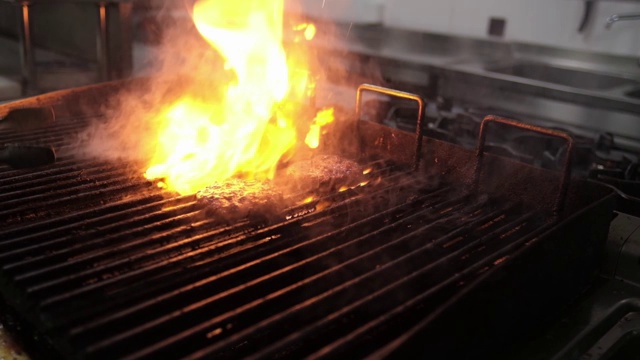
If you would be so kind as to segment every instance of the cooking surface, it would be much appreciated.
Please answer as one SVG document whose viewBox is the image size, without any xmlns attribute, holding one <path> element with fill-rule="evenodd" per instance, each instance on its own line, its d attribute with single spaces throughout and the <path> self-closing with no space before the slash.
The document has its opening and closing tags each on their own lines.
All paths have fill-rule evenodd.
<svg viewBox="0 0 640 360">
<path fill-rule="evenodd" d="M 418 313 L 425 311 L 424 304 L 450 297 L 460 285 L 502 262 L 499 248 L 541 226 L 545 220 L 514 204 L 495 202 L 488 198 L 473 198 L 458 190 L 418 181 L 402 170 L 384 162 L 370 163 L 369 184 L 326 196 L 286 211 L 277 224 L 257 224 L 243 220 L 230 225 L 202 215 L 193 196 L 175 196 L 164 192 L 122 165 L 74 158 L 65 141 L 84 121 L 69 119 L 22 139 L 56 145 L 60 151 L 57 165 L 30 171 L 2 168 L 3 226 L 0 245 L 4 276 L 12 280 L 8 290 L 20 292 L 21 308 L 38 308 L 41 315 L 31 314 L 39 329 L 54 334 L 54 343 L 75 347 L 75 354 L 99 358 L 132 357 L 155 357 L 165 351 L 194 358 L 233 351 L 233 355 L 274 354 L 286 349 L 290 356 L 339 351 L 346 340 L 369 343 L 370 330 L 379 328 L 393 331 L 387 338 L 414 322 Z M 401 318 L 386 319 L 388 311 L 396 311 Z M 436 281 L 434 275 L 452 273 Z M 322 333 L 323 341 L 309 341 Z M 391 326 L 401 320 L 403 327 Z M 373 351 L 371 346 L 357 350 Z"/>
<path fill-rule="evenodd" d="M 164 352 L 196 358 L 219 354 L 270 356 L 284 352 L 289 356 L 366 355 L 394 339 L 469 282 L 503 262 L 513 246 L 545 226 L 548 218 L 513 202 L 474 195 L 440 181 L 427 181 L 385 159 L 362 165 L 371 169 L 363 183 L 341 192 L 296 195 L 301 204 L 288 209 L 272 224 L 240 219 L 234 223 L 204 215 L 194 196 L 177 196 L 160 189 L 143 178 L 137 166 L 75 157 L 72 136 L 87 124 L 86 118 L 67 118 L 40 130 L 21 134 L 5 131 L 0 140 L 53 145 L 59 154 L 57 164 L 32 170 L 15 170 L 4 166 L 0 171 L 0 199 L 3 203 L 0 251 L 4 289 L 12 303 L 38 331 L 43 332 L 64 356 L 155 358 Z"/>
<path fill-rule="evenodd" d="M 501 347 L 513 335 L 509 327 L 535 320 L 586 286 L 598 261 L 597 250 L 608 226 L 607 193 L 580 182 L 572 185 L 565 210 L 556 218 L 551 211 L 560 184 L 559 175 L 486 154 L 483 161 L 480 192 L 468 184 L 476 164 L 472 151 L 432 140 L 424 140 L 423 168 L 412 172 L 416 136 L 369 122 L 349 122 L 330 130 L 332 141 L 347 145 L 343 156 L 358 159 L 364 176 L 358 184 L 286 195 L 288 203 L 295 204 L 273 217 L 224 218 L 207 213 L 194 196 L 177 196 L 142 178 L 142 165 L 82 157 L 74 135 L 97 118 L 71 114 L 81 100 L 64 100 L 57 122 L 33 131 L 0 131 L 0 141 L 55 146 L 59 158 L 54 165 L 28 170 L 0 168 L 0 200 L 3 204 L 0 226 L 0 287 L 9 312 L 37 336 L 47 355 L 78 358 L 156 358 L 167 352 L 189 358 L 207 358 L 214 355 L 268 357 L 354 357 L 390 355 L 399 349 L 427 350 L 440 355 L 473 348 L 488 353 Z M 460 348 L 455 333 L 466 331 L 473 347 Z M 108 91 L 98 87 L 86 90 L 85 98 L 102 100 L 91 91 Z M 488 323 L 499 335 L 466 323 Z M 517 303 L 531 308 L 526 314 L 506 305 Z M 505 286 L 513 290 L 510 298 L 501 295 Z M 360 144 L 360 156 L 352 156 L 356 144 Z M 477 303 L 482 303 L 486 311 L 477 312 Z"/>
<path fill-rule="evenodd" d="M 448 30 L 436 35 L 410 27 L 411 3 L 386 9 L 380 2 L 376 18 L 354 20 L 346 11 L 339 11 L 344 24 L 326 24 L 325 16 L 311 16 L 312 24 L 302 24 L 308 44 L 318 52 L 331 86 L 346 87 L 349 96 L 319 93 L 310 103 L 335 106 L 342 101 L 352 110 L 352 86 L 365 80 L 418 93 L 409 97 L 421 104 L 417 117 L 414 104 L 391 101 L 388 109 L 376 102 L 357 109 L 359 120 L 344 128 L 351 136 L 329 131 L 328 140 L 348 145 L 340 153 L 326 146 L 315 152 L 358 161 L 356 180 L 344 185 L 340 173 L 325 186 L 292 186 L 283 200 L 280 193 L 238 195 L 224 184 L 213 184 L 207 197 L 178 196 L 143 178 L 146 166 L 115 159 L 83 157 L 74 135 L 94 120 L 110 99 L 112 84 L 100 84 L 94 88 L 42 96 L 0 107 L 0 117 L 9 107 L 54 105 L 59 123 L 27 132 L 7 131 L 0 119 L 0 162 L 11 163 L 14 168 L 0 165 L 0 318 L 35 358 L 183 358 L 240 357 L 263 358 L 382 358 L 610 358 L 635 356 L 640 348 L 637 282 L 640 219 L 618 213 L 612 222 L 614 186 L 620 191 L 616 211 L 640 216 L 640 146 L 637 137 L 637 88 L 640 80 L 635 57 L 621 56 L 619 36 L 629 29 L 609 31 L 592 21 L 582 44 L 547 43 L 548 36 L 529 31 L 525 43 L 517 36 L 520 12 L 514 2 L 507 17 L 494 18 L 497 8 L 465 18 L 453 11 Z M 205 57 L 188 51 L 190 41 L 173 41 L 181 46 L 150 55 L 172 74 L 180 67 L 200 78 L 218 78 L 197 65 Z M 569 132 L 573 138 L 550 140 L 548 130 L 522 134 L 522 127 L 496 129 L 477 141 L 487 116 L 499 115 L 526 123 Z M 157 38 L 170 39 L 173 27 L 187 40 L 198 17 L 183 13 L 187 31 L 173 25 L 174 10 L 164 7 Z M 575 31 L 572 19 L 549 20 L 545 32 Z M 30 170 L 14 169 L 32 162 L 50 162 L 51 148 L 56 148 L 58 163 Z M 103 79 L 121 72 L 108 70 L 106 47 L 99 49 Z M 142 100 L 135 95 L 131 105 L 123 107 L 129 118 L 144 118 L 148 113 L 130 113 Z M 303 39 L 297 24 L 284 41 L 293 45 Z M 194 60 L 177 68 L 163 53 Z M 449 34 L 462 19 L 474 33 Z M 249 93 L 272 91 L 273 80 L 262 91 L 255 81 Z M 104 46 L 114 22 L 98 35 Z M 29 52 L 25 48 L 23 69 L 29 70 Z M 561 319 L 548 334 L 540 328 Z M 337 9 L 322 1 L 324 15 Z M 527 20 L 537 17 L 535 8 L 527 8 Z M 21 23 L 29 23 L 24 3 Z M 34 78 L 25 74 L 25 90 Z M 614 280 L 595 282 L 599 274 Z M 490 36 L 484 34 L 488 14 Z M 265 68 L 255 74 L 276 74 Z M 273 205 L 270 196 L 287 206 Z M 214 196 L 228 189 L 222 200 Z"/>
</svg>

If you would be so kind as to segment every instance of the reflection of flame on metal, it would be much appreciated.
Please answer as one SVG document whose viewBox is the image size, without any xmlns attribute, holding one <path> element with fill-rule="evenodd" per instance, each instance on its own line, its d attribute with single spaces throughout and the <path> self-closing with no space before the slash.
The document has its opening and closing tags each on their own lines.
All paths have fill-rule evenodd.
<svg viewBox="0 0 640 360">
<path fill-rule="evenodd" d="M 500 258 L 495 261 L 494 260 L 494 265 L 498 265 L 503 262 L 509 257 L 507 256 L 503 256 L 505 257 Z"/>
<path fill-rule="evenodd" d="M 314 201 L 316 199 L 312 196 L 310 196 L 308 197 L 298 203 L 301 205 L 308 204 Z"/>
<path fill-rule="evenodd" d="M 368 168 L 362 171 L 363 175 L 366 175 L 372 172 L 373 169 L 372 168 Z"/>
<path fill-rule="evenodd" d="M 338 190 L 339 192 L 343 192 L 348 190 L 351 189 L 355 189 L 359 187 L 363 187 L 369 184 L 371 182 L 368 180 L 352 186 L 344 186 L 346 185 L 341 186 Z"/>
<path fill-rule="evenodd" d="M 309 214 L 317 211 L 321 211 L 331 206 L 332 202 L 329 200 L 318 200 L 311 196 L 299 202 L 298 205 L 301 206 L 307 205 L 308 206 L 298 209 L 297 213 L 292 213 L 286 216 L 287 221 L 288 220 Z M 314 224 L 312 222 L 305 225 L 305 226 Z"/>
<path fill-rule="evenodd" d="M 325 201 L 320 201 L 317 205 L 316 203 L 315 210 L 317 211 L 321 211 L 325 209 L 330 207 L 332 204 L 332 202 L 327 200 L 323 200 Z"/>
<path fill-rule="evenodd" d="M 211 338 L 216 336 L 222 333 L 223 331 L 223 329 L 222 328 L 218 328 L 206 334 L 207 338 Z"/>
</svg>

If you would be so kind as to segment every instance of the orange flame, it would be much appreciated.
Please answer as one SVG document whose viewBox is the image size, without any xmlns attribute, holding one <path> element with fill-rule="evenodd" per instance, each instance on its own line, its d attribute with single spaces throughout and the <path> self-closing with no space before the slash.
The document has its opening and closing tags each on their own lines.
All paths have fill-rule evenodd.
<svg viewBox="0 0 640 360">
<path fill-rule="evenodd" d="M 239 2 L 220 0 L 198 0 L 194 6 L 193 19 L 199 32 L 224 58 L 226 68 L 234 71 L 235 79 L 232 83 L 220 85 L 226 87 L 223 98 L 207 98 L 206 94 L 186 94 L 162 110 L 154 121 L 159 131 L 158 145 L 145 174 L 148 179 L 161 179 L 165 187 L 183 194 L 191 194 L 215 182 L 234 176 L 261 179 L 273 178 L 278 161 L 297 143 L 296 125 L 293 120 L 292 103 L 312 94 L 315 85 L 310 79 L 304 58 L 287 59 L 283 45 L 283 0 L 250 0 Z M 312 24 L 302 24 L 293 30 L 302 31 L 305 39 L 313 38 L 317 28 Z"/>
<path fill-rule="evenodd" d="M 294 30 L 302 33 L 302 36 L 295 36 L 294 41 L 296 42 L 300 42 L 303 38 L 308 41 L 312 40 L 315 36 L 317 32 L 317 29 L 313 23 L 303 23 L 294 27 Z"/>
<path fill-rule="evenodd" d="M 328 109 L 324 109 L 318 112 L 311 125 L 308 133 L 305 139 L 305 142 L 309 147 L 314 149 L 318 147 L 320 143 L 321 131 L 323 127 L 333 122 L 334 118 L 334 111 L 333 107 Z"/>
</svg>

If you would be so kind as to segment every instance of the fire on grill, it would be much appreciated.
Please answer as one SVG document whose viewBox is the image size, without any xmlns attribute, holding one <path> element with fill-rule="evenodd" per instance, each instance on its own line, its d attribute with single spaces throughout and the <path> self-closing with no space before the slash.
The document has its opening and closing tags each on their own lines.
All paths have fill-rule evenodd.
<svg viewBox="0 0 640 360">
<path fill-rule="evenodd" d="M 0 142 L 17 139 L 56 147 L 56 163 L 42 168 L 18 170 L 0 166 L 0 313 L 33 347 L 35 356 L 92 359 L 155 359 L 167 356 L 192 359 L 225 358 L 346 358 L 379 357 L 486 358 L 496 356 L 586 288 L 595 274 L 609 223 L 613 196 L 608 188 L 569 177 L 572 139 L 562 133 L 489 116 L 483 122 L 476 152 L 423 136 L 419 115 L 415 135 L 358 118 L 363 103 L 358 100 L 356 112 L 335 110 L 335 121 L 325 121 L 326 109 L 312 109 L 301 128 L 289 115 L 300 114 L 286 94 L 298 100 L 312 88 L 294 81 L 309 78 L 309 71 L 289 73 L 289 86 L 281 73 L 264 72 L 267 65 L 286 71 L 277 28 L 281 25 L 281 1 L 251 1 L 261 10 L 249 16 L 230 2 L 202 1 L 193 13 L 200 32 L 226 56 L 238 78 L 224 90 L 223 100 L 213 104 L 189 93 L 196 88 L 189 83 L 165 106 L 143 115 L 157 137 L 134 144 L 151 151 L 148 164 L 86 156 L 86 142 L 73 140 L 101 121 L 109 131 L 126 125 L 99 112 L 107 100 L 159 85 L 155 79 L 136 79 L 59 92 L 0 106 L 0 112 L 23 106 L 54 106 L 58 121 L 28 132 L 0 130 Z M 545 170 L 484 152 L 486 133 L 506 126 L 558 138 L 566 142 L 567 163 L 561 172 Z M 365 84 L 356 90 L 360 101 L 363 91 L 416 100 L 421 115 L 425 105 L 419 96 Z M 246 28 L 265 36 L 237 54 L 224 50 L 246 42 Z M 270 221 L 256 221 L 254 214 L 276 214 Z M 263 63 L 255 51 L 274 55 Z M 260 65 L 245 74 L 248 64 Z M 260 80 L 254 87 L 244 80 Z"/>
<path fill-rule="evenodd" d="M 256 0 L 242 4 L 213 0 L 196 1 L 193 11 L 193 20 L 200 34 L 221 56 L 231 79 L 226 83 L 222 81 L 213 85 L 220 96 L 209 96 L 195 77 L 185 91 L 167 104 L 157 104 L 159 110 L 141 114 L 157 130 L 150 134 L 155 145 L 151 150 L 152 154 L 145 176 L 150 179 L 162 179 L 162 185 L 184 195 L 194 193 L 215 182 L 224 181 L 235 176 L 253 180 L 273 179 L 279 162 L 291 157 L 297 145 L 305 143 L 311 148 L 317 148 L 324 126 L 333 121 L 333 109 L 323 109 L 316 114 L 305 112 L 305 108 L 299 105 L 306 102 L 314 94 L 315 78 L 309 67 L 309 57 L 302 51 L 290 51 L 287 55 L 283 46 L 284 1 Z M 303 32 L 305 40 L 314 37 L 315 26 L 303 23 L 295 25 L 296 30 Z M 194 77 L 207 76 L 219 72 L 213 63 L 199 67 Z"/>
</svg>

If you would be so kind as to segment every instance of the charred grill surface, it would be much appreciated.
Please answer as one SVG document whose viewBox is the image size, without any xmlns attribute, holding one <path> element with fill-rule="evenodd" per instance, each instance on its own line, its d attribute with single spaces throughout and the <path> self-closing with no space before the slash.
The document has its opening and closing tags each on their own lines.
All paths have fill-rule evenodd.
<svg viewBox="0 0 640 360">
<path fill-rule="evenodd" d="M 161 190 L 121 164 L 75 158 L 71 135 L 86 124 L 83 119 L 66 119 L 30 134 L 2 132 L 0 139 L 55 146 L 59 156 L 57 164 L 27 171 L 0 167 L 0 290 L 11 306 L 52 342 L 54 348 L 64 357 L 99 359 L 181 357 L 193 359 L 219 357 L 363 357 L 392 342 L 488 270 L 500 266 L 512 247 L 530 240 L 546 224 L 545 217 L 522 208 L 519 204 L 465 193 L 462 189 L 444 184 L 434 185 L 385 160 L 361 165 L 370 169 L 361 185 L 323 195 L 308 193 L 286 200 L 294 204 L 266 223 L 244 218 L 232 223 L 206 214 L 195 196 L 175 196 Z"/>
</svg>

